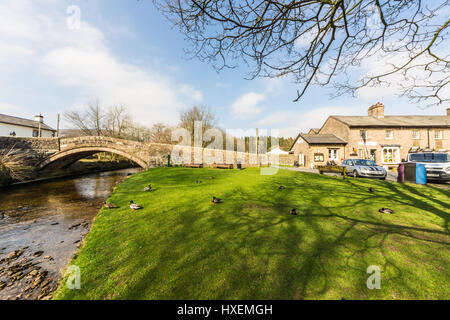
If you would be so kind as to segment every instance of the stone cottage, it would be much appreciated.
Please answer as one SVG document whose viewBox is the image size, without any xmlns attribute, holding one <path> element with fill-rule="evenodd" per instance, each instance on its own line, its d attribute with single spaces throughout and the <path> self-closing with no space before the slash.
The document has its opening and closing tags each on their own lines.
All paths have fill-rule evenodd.
<svg viewBox="0 0 450 320">
<path fill-rule="evenodd" d="M 332 160 L 338 163 L 347 158 L 363 158 L 375 160 L 377 164 L 390 168 L 397 166 L 400 161 L 406 157 L 411 148 L 416 147 L 423 149 L 427 148 L 441 151 L 450 149 L 450 107 L 446 115 L 438 116 L 409 115 L 403 116 L 384 116 L 384 104 L 378 103 L 368 108 L 368 116 L 330 116 L 325 122 L 318 132 L 313 129 L 307 134 L 299 134 L 290 150 L 301 166 L 312 167 L 325 164 Z"/>
</svg>

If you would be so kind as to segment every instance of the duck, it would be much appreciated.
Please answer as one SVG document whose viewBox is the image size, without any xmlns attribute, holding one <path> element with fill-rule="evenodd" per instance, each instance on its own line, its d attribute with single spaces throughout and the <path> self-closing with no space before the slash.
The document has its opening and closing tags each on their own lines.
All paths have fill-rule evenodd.
<svg viewBox="0 0 450 320">
<path fill-rule="evenodd" d="M 131 200 L 130 199 L 130 204 L 129 206 L 133 211 L 136 210 L 142 209 L 143 208 L 139 205 L 133 202 L 135 201 Z"/>
<path fill-rule="evenodd" d="M 215 179 L 215 177 L 213 176 L 211 176 L 210 179 Z"/>
<path fill-rule="evenodd" d="M 299 209 L 293 208 L 290 213 L 292 214 L 290 215 L 298 215 L 299 211 L 297 210 Z"/>
<path fill-rule="evenodd" d="M 152 188 L 150 184 L 142 190 L 146 191 L 144 192 L 148 192 L 152 191 Z"/>
<path fill-rule="evenodd" d="M 378 210 L 380 213 L 393 214 L 394 212 L 393 210 L 386 208 L 382 208 Z"/>
<path fill-rule="evenodd" d="M 199 180 L 196 181 L 197 184 L 201 184 L 203 182 Z"/>
<path fill-rule="evenodd" d="M 104 206 L 106 208 L 111 209 L 118 208 L 118 206 L 112 203 L 106 203 L 105 201 Z"/>
<path fill-rule="evenodd" d="M 213 196 L 212 203 L 217 204 L 221 203 L 223 201 L 219 198 L 215 198 L 217 197 Z"/>
<path fill-rule="evenodd" d="M 287 188 L 281 185 L 277 188 L 280 190 L 283 190 Z"/>
<path fill-rule="evenodd" d="M 374 193 L 375 191 L 376 190 L 372 187 L 370 187 L 369 190 L 370 193 Z"/>
</svg>

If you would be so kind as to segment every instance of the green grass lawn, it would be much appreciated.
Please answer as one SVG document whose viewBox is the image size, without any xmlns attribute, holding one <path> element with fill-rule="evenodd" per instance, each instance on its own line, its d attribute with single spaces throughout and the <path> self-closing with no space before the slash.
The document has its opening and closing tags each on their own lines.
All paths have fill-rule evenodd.
<svg viewBox="0 0 450 320">
<path fill-rule="evenodd" d="M 235 170 L 162 168 L 140 173 L 126 180 L 112 194 L 109 201 L 118 205 L 119 209 L 101 210 L 84 245 L 71 263 L 81 268 L 81 290 L 67 290 L 64 279 L 55 295 L 56 299 L 352 299 L 450 299 L 450 256 L 449 245 L 450 191 L 438 188 L 365 179 L 345 179 L 285 170 L 270 176 L 261 175 L 258 169 Z M 369 290 L 366 285 L 367 267 L 375 264 L 381 268 L 381 290 Z M 133 212 L 127 207 L 130 199 L 143 206 L 143 210 Z M 377 213 L 380 207 L 388 207 L 396 212 L 391 215 Z M 156 191 L 148 193 L 141 191 L 150 182 Z M 212 196 L 222 198 L 224 203 L 216 205 L 211 203 Z M 289 214 L 294 206 L 301 212 L 297 217 Z M 375 193 L 368 193 L 368 187 L 375 187 Z M 286 186 L 286 190 L 277 190 L 280 184 Z M 202 180 L 203 184 L 196 184 L 196 180 Z"/>
</svg>

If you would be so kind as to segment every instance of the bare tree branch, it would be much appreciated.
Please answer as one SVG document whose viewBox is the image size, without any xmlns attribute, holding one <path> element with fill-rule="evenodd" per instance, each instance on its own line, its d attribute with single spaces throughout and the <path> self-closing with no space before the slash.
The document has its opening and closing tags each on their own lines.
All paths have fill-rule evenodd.
<svg viewBox="0 0 450 320">
<path fill-rule="evenodd" d="M 360 88 L 384 85 L 399 85 L 399 95 L 405 95 L 413 101 L 429 101 L 432 105 L 450 101 L 449 74 L 449 21 L 450 3 L 444 0 L 435 1 L 431 4 L 421 0 L 247 0 L 153 0 L 159 9 L 179 28 L 192 46 L 187 51 L 191 56 L 213 64 L 218 69 L 236 67 L 240 60 L 251 68 L 248 78 L 291 76 L 300 86 L 294 101 L 298 101 L 312 85 L 326 86 L 331 84 L 337 89 L 336 95 L 347 93 L 355 95 Z M 396 61 L 372 74 L 361 74 L 363 63 L 377 58 L 386 61 Z"/>
</svg>

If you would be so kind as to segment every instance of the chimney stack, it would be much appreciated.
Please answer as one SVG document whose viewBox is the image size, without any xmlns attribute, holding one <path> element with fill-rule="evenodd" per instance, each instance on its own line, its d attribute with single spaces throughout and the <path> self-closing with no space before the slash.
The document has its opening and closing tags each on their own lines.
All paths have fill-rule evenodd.
<svg viewBox="0 0 450 320">
<path fill-rule="evenodd" d="M 371 116 L 379 118 L 383 118 L 384 116 L 384 106 L 382 103 L 378 102 L 370 107 L 369 107 L 368 111 L 368 115 Z"/>
<path fill-rule="evenodd" d="M 40 115 L 37 115 L 34 117 L 35 121 L 42 123 L 43 123 L 43 120 L 44 118 L 42 114 L 38 114 Z"/>
</svg>

